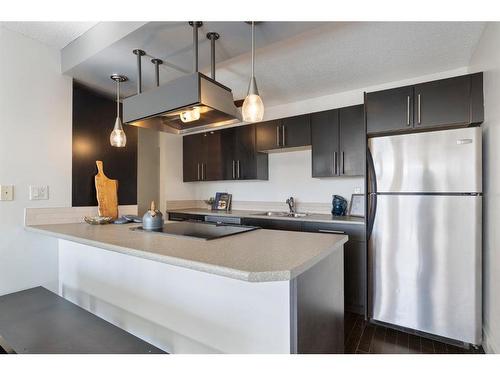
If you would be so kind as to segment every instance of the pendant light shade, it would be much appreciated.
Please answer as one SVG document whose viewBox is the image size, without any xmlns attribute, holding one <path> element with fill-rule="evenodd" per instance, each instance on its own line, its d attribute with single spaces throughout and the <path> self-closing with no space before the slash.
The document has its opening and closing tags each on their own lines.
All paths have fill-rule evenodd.
<svg viewBox="0 0 500 375">
<path fill-rule="evenodd" d="M 242 108 L 242 117 L 245 122 L 259 122 L 263 120 L 264 114 L 264 105 L 262 100 L 259 94 L 255 77 L 254 73 L 255 59 L 255 50 L 254 23 L 252 20 L 252 72 L 248 90 L 247 95 L 244 101 Z"/>
<path fill-rule="evenodd" d="M 115 74 L 109 77 L 116 82 L 117 86 L 117 115 L 114 126 L 113 130 L 110 135 L 110 142 L 111 146 L 116 147 L 125 147 L 127 140 L 125 132 L 124 133 L 122 122 L 120 116 L 120 90 L 119 92 L 121 82 L 127 81 L 127 77 Z"/>
</svg>

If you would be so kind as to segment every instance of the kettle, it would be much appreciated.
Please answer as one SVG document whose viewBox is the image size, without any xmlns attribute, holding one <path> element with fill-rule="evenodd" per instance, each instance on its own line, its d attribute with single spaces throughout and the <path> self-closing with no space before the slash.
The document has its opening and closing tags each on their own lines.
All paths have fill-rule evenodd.
<svg viewBox="0 0 500 375">
<path fill-rule="evenodd" d="M 163 228 L 164 222 L 162 213 L 156 209 L 154 200 L 153 202 L 152 200 L 150 209 L 144 215 L 142 221 L 142 228 L 145 230 L 158 230 Z"/>
<path fill-rule="evenodd" d="M 345 216 L 346 214 L 348 203 L 347 205 L 347 200 L 341 196 L 337 195 L 333 195 L 332 202 L 332 212 L 331 210 L 332 215 L 337 216 Z"/>
</svg>

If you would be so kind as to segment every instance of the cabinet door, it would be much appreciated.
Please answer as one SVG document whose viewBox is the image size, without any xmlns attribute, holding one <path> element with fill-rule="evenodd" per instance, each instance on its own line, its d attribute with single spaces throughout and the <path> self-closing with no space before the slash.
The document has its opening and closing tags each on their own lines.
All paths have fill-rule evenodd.
<svg viewBox="0 0 500 375">
<path fill-rule="evenodd" d="M 200 152 L 203 166 L 202 169 L 202 180 L 214 181 L 223 179 L 223 163 L 221 145 L 221 132 L 210 131 L 212 132 L 203 133 L 202 146 Z"/>
<path fill-rule="evenodd" d="M 364 120 L 364 105 L 357 105 L 339 109 L 340 128 L 339 171 L 339 175 L 352 176 L 359 176 L 364 175 L 365 163 L 366 138 Z"/>
<path fill-rule="evenodd" d="M 415 127 L 431 127 L 457 125 L 465 125 L 470 123 L 471 89 L 471 77 L 467 75 L 415 85 L 415 102 L 414 106 L 415 116 Z"/>
<path fill-rule="evenodd" d="M 281 122 L 278 120 L 271 121 L 260 123 L 256 125 L 257 133 L 257 151 L 267 151 L 277 149 L 281 147 Z"/>
<path fill-rule="evenodd" d="M 336 176 L 338 172 L 339 133 L 339 110 L 331 110 L 322 112 L 314 113 L 311 116 L 312 165 L 312 177 L 327 177 Z"/>
<path fill-rule="evenodd" d="M 366 107 L 367 125 L 367 134 L 373 134 L 382 133 L 395 131 L 406 130 L 413 126 L 413 86 L 407 86 L 399 88 L 369 93 L 367 94 L 365 103 Z"/>
<path fill-rule="evenodd" d="M 200 153 L 200 148 L 202 148 L 202 144 L 200 135 L 197 134 L 193 135 L 183 136 L 183 181 L 186 182 L 197 181 L 201 180 Z"/>
<path fill-rule="evenodd" d="M 311 115 L 303 115 L 282 119 L 281 123 L 282 127 L 281 132 L 281 147 L 286 148 L 298 147 L 307 146 L 311 145 L 310 117 Z"/>
<path fill-rule="evenodd" d="M 256 146 L 256 136 L 255 125 L 244 125 L 246 126 L 236 127 L 234 139 L 235 143 L 235 153 L 234 157 L 236 165 L 235 166 L 236 179 L 244 180 L 247 179 L 257 179 Z"/>
<path fill-rule="evenodd" d="M 236 175 L 235 166 L 236 160 L 235 154 L 237 145 L 235 141 L 236 136 L 235 134 L 236 128 L 228 128 L 220 131 L 222 163 L 222 180 L 231 180 L 236 179 Z"/>
</svg>

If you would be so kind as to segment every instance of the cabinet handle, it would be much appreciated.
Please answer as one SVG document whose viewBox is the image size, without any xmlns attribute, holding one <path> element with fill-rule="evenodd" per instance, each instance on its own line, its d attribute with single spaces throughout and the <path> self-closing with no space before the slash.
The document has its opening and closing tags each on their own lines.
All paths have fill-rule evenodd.
<svg viewBox="0 0 500 375">
<path fill-rule="evenodd" d="M 319 229 L 318 232 L 326 233 L 337 234 L 345 234 L 345 232 L 336 230 L 329 230 L 323 229 Z"/>
<path fill-rule="evenodd" d="M 418 124 L 421 124 L 421 94 L 418 94 L 417 99 L 417 107 L 418 113 L 417 111 L 418 119 Z"/>
<path fill-rule="evenodd" d="M 200 178 L 200 163 L 197 163 L 197 179 L 199 182 Z"/>
<path fill-rule="evenodd" d="M 236 161 L 232 160 L 232 178 L 235 179 L 235 162 Z"/>
<path fill-rule="evenodd" d="M 240 179 L 240 160 L 237 160 L 237 179 Z"/>
<path fill-rule="evenodd" d="M 334 175 L 337 175 L 337 153 L 335 150 L 334 155 Z"/>
<path fill-rule="evenodd" d="M 407 126 L 410 126 L 410 96 L 407 96 Z"/>
<path fill-rule="evenodd" d="M 282 129 L 282 147 L 285 147 L 286 146 L 285 135 L 285 127 L 283 124 Z"/>
<path fill-rule="evenodd" d="M 277 147 L 280 147 L 279 132 L 279 128 L 281 127 L 277 126 L 276 127 L 276 143 Z"/>
<path fill-rule="evenodd" d="M 344 163 L 344 151 L 342 151 L 341 154 L 341 170 L 340 174 L 342 174 L 342 176 L 345 172 Z"/>
</svg>

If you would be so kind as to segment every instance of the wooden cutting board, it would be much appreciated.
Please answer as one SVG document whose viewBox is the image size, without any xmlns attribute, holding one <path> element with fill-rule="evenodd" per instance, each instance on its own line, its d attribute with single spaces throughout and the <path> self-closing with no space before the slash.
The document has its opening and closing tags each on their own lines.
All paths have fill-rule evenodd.
<svg viewBox="0 0 500 375">
<path fill-rule="evenodd" d="M 99 216 L 109 216 L 115 219 L 118 218 L 118 196 L 117 192 L 118 188 L 118 181 L 110 179 L 104 174 L 103 169 L 103 161 L 96 161 L 98 172 L 95 177 L 95 185 L 97 193 L 98 208 L 98 212 Z"/>
</svg>

